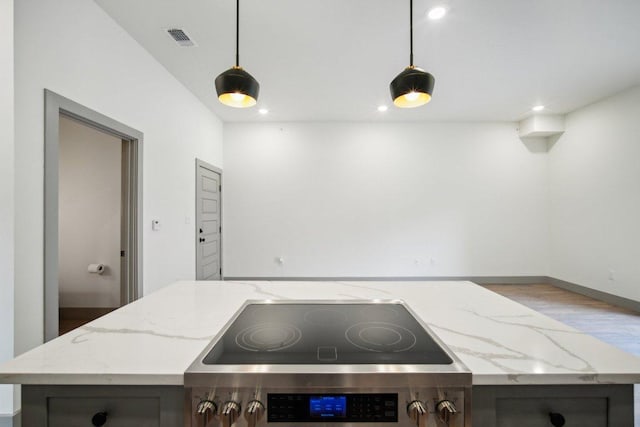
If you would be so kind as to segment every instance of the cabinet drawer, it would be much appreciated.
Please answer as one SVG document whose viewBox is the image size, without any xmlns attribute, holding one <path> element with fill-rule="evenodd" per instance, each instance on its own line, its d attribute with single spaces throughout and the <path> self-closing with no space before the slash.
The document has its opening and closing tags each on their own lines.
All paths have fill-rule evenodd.
<svg viewBox="0 0 640 427">
<path fill-rule="evenodd" d="M 556 412 L 562 414 L 565 418 L 567 427 L 608 427 L 607 415 L 608 411 L 608 402 L 606 398 L 580 398 L 576 399 L 568 398 L 498 398 L 496 402 L 496 427 L 550 427 L 549 412 Z"/>
<path fill-rule="evenodd" d="M 97 413 L 106 412 L 108 417 L 104 427 L 184 427 L 184 406 L 185 394 L 183 386 L 88 385 L 24 385 L 22 389 L 22 427 L 92 427 L 92 419 Z"/>
<path fill-rule="evenodd" d="M 126 427 L 130 426 L 149 427 L 160 427 L 160 403 L 158 398 L 142 398 L 138 397 L 128 398 L 81 397 L 49 397 L 48 402 L 48 427 L 91 426 L 92 417 L 96 414 L 102 412 L 107 413 L 107 426 L 112 427 Z"/>
<path fill-rule="evenodd" d="M 472 427 L 551 427 L 549 412 L 559 413 L 566 419 L 565 427 L 634 427 L 634 417 L 633 385 L 599 384 L 587 385 L 503 385 L 473 386 L 472 391 Z"/>
</svg>

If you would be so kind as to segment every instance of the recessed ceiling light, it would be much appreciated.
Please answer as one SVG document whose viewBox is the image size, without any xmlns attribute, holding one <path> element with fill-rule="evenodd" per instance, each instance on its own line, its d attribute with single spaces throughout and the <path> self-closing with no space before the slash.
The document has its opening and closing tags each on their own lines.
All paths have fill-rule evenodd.
<svg viewBox="0 0 640 427">
<path fill-rule="evenodd" d="M 380 112 L 384 112 L 388 110 L 388 107 L 385 105 L 381 105 L 377 107 L 377 110 Z"/>
<path fill-rule="evenodd" d="M 269 110 L 265 108 L 261 108 L 260 110 L 259 108 L 259 113 L 263 115 L 264 115 L 268 114 Z"/>
<path fill-rule="evenodd" d="M 537 105 L 532 108 L 533 111 L 538 112 L 544 110 L 544 105 Z"/>
<path fill-rule="evenodd" d="M 437 20 L 442 18 L 446 14 L 446 10 L 444 7 L 438 6 L 440 7 L 435 7 L 428 11 L 428 18 L 432 20 Z"/>
</svg>

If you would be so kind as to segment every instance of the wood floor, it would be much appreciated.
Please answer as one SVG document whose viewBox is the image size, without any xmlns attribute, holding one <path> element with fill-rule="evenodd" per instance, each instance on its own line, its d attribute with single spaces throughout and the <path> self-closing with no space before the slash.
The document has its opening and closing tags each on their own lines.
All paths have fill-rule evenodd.
<svg viewBox="0 0 640 427">
<path fill-rule="evenodd" d="M 573 327 L 621 349 L 640 357 L 640 313 L 615 306 L 550 285 L 543 284 L 529 285 L 484 285 L 486 288 Z M 640 385 L 635 385 L 635 427 L 640 427 Z"/>
<path fill-rule="evenodd" d="M 116 308 L 83 307 L 81 308 L 61 308 L 59 310 L 59 335 L 62 335 L 85 324 L 102 316 L 116 309 Z"/>
</svg>

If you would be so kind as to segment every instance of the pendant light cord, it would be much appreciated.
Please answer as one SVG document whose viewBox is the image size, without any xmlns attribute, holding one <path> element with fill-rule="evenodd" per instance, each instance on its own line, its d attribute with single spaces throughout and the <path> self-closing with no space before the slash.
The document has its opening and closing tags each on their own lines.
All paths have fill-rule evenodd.
<svg viewBox="0 0 640 427">
<path fill-rule="evenodd" d="M 236 67 L 239 67 L 239 0 L 236 0 Z"/>
<path fill-rule="evenodd" d="M 410 67 L 413 68 L 413 22 L 412 18 L 413 14 L 413 0 L 410 0 Z"/>
</svg>

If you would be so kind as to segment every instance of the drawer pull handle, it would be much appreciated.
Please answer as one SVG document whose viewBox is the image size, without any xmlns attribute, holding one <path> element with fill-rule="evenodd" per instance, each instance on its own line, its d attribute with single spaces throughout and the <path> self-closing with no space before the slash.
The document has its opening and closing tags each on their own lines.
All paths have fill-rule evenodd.
<svg viewBox="0 0 640 427">
<path fill-rule="evenodd" d="M 105 412 L 98 412 L 93 416 L 91 421 L 92 421 L 93 426 L 100 427 L 106 424 L 107 420 L 107 413 Z"/>
<path fill-rule="evenodd" d="M 563 415 L 559 413 L 552 413 L 554 412 L 548 414 L 552 425 L 555 427 L 563 427 L 565 424 L 565 419 Z"/>
</svg>

